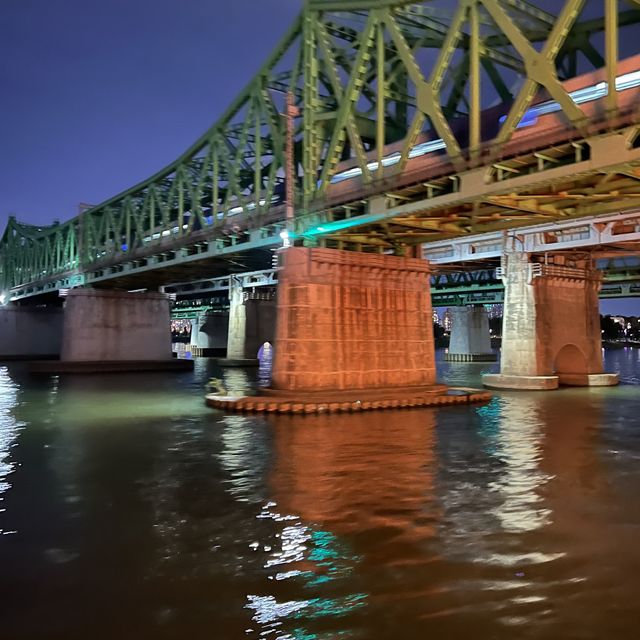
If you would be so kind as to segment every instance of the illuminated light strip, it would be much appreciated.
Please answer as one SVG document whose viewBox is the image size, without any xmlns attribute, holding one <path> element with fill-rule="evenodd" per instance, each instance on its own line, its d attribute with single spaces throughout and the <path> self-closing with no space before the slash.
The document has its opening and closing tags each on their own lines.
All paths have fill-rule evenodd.
<svg viewBox="0 0 640 640">
<path fill-rule="evenodd" d="M 637 70 L 617 77 L 615 81 L 616 91 L 622 91 L 639 86 L 640 86 L 640 70 Z"/>
<path fill-rule="evenodd" d="M 442 139 L 440 138 L 414 146 L 409 152 L 408 158 L 412 158 L 416 157 L 439 150 L 445 149 L 446 145 Z"/>
<path fill-rule="evenodd" d="M 581 104 L 597 100 L 605 97 L 608 93 L 608 86 L 606 82 L 600 82 L 600 83 L 579 89 L 569 93 L 575 104 Z M 526 111 L 516 128 L 524 128 L 535 124 L 537 117 L 562 110 L 558 102 L 553 101 L 549 101 L 535 106 Z M 617 77 L 615 81 L 616 91 L 619 92 L 640 86 L 640 69 Z M 502 123 L 506 120 L 506 115 L 499 117 L 499 122 Z"/>
<path fill-rule="evenodd" d="M 389 212 L 366 216 L 361 216 L 356 219 L 346 219 L 341 221 L 329 222 L 319 225 L 300 234 L 290 234 L 291 238 L 311 237 L 323 234 L 328 233 L 366 224 L 380 221 L 389 217 Z"/>
</svg>

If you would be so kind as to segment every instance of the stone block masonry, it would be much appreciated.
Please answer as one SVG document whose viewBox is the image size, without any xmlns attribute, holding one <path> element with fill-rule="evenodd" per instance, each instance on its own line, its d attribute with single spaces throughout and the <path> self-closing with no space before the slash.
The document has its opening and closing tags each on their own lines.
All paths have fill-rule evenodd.
<svg viewBox="0 0 640 640">
<path fill-rule="evenodd" d="M 363 389 L 424 386 L 435 384 L 435 366 L 428 262 L 420 259 L 313 248 L 290 248 L 281 254 L 282 268 L 279 276 L 276 345 L 273 379 L 273 388 L 290 391 Z"/>
<path fill-rule="evenodd" d="M 505 297 L 501 367 L 501 374 L 486 374 L 483 378 L 484 385 L 495 388 L 536 389 L 545 390 L 557 388 L 559 384 L 586 386 L 601 386 L 617 384 L 617 375 L 603 373 L 598 293 L 601 283 L 601 274 L 585 261 L 568 267 L 563 255 L 551 256 L 546 263 L 531 263 L 528 254 L 520 252 L 510 252 L 506 256 Z"/>
</svg>

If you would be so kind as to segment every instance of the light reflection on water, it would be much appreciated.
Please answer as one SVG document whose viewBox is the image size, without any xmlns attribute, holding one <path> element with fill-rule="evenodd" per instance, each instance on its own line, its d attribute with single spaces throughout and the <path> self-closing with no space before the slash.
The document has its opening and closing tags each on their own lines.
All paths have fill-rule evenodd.
<svg viewBox="0 0 640 640">
<path fill-rule="evenodd" d="M 309 625 L 320 619 L 342 617 L 366 605 L 367 593 L 349 593 L 335 597 L 321 597 L 329 582 L 348 581 L 360 559 L 332 533 L 305 525 L 298 515 L 280 513 L 275 502 L 268 502 L 256 518 L 271 520 L 275 523 L 282 523 L 280 531 L 274 535 L 279 543 L 274 546 L 264 546 L 263 551 L 269 554 L 263 567 L 271 571 L 266 577 L 271 580 L 269 593 L 247 595 L 246 609 L 253 610 L 252 620 L 258 628 L 247 630 L 249 636 L 255 631 L 262 637 L 268 637 L 276 631 L 278 638 L 312 638 L 331 637 L 311 630 Z M 297 592 L 306 597 L 295 600 L 278 600 L 278 595 L 285 593 L 281 584 L 284 580 L 294 584 Z M 353 637 L 350 631 L 342 630 L 341 637 Z M 250 546 L 259 552 L 261 545 L 255 541 Z"/>
<path fill-rule="evenodd" d="M 490 490 L 499 492 L 503 499 L 502 504 L 494 512 L 506 532 L 519 532 L 532 531 L 541 527 L 549 522 L 550 510 L 543 507 L 544 501 L 538 490 L 541 485 L 549 480 L 549 476 L 540 471 L 539 466 L 542 456 L 541 446 L 542 432 L 542 425 L 539 417 L 535 398 L 528 396 L 509 395 L 493 401 L 499 406 L 499 421 L 502 428 L 498 429 L 494 453 L 504 465 L 503 472 L 495 482 L 489 485 Z M 490 413 L 492 405 L 478 409 L 480 416 Z"/>
<path fill-rule="evenodd" d="M 201 394 L 209 377 L 220 377 L 231 394 L 257 388 L 262 376 L 253 369 L 217 369 L 211 360 L 197 359 L 193 374 L 28 378 L 18 364 L 0 370 L 0 528 L 17 533 L 0 537 L 1 638 L 169 638 L 378 639 L 389 638 L 636 638 L 637 602 L 640 597 L 640 500 L 640 432 L 638 428 L 640 365 L 637 349 L 605 353 L 608 370 L 617 370 L 626 384 L 614 389 L 568 389 L 550 393 L 498 393 L 488 405 L 352 415 L 268 416 L 227 415 L 204 407 Z M 498 365 L 439 362 L 440 378 L 452 384 L 479 384 L 480 374 Z"/>
<path fill-rule="evenodd" d="M 16 446 L 19 433 L 24 425 L 16 420 L 12 410 L 15 406 L 17 395 L 17 387 L 10 377 L 7 367 L 0 367 L 0 513 L 5 512 L 3 494 L 11 488 L 10 477 L 15 467 L 10 455 L 12 447 Z M 0 535 L 9 535 L 18 533 L 14 530 L 4 529 L 0 526 Z"/>
</svg>

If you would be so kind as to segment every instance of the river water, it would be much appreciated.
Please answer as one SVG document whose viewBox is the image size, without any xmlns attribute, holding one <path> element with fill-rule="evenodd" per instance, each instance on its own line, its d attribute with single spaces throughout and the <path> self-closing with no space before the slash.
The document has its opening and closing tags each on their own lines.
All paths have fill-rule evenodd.
<svg viewBox="0 0 640 640">
<path fill-rule="evenodd" d="M 631 639 L 640 637 L 640 350 L 606 351 L 606 370 L 621 372 L 619 388 L 497 393 L 488 405 L 331 416 L 269 417 L 227 415 L 204 407 L 201 393 L 208 376 L 220 374 L 231 392 L 256 384 L 244 370 L 218 371 L 208 359 L 197 360 L 194 373 L 31 378 L 23 364 L 0 365 L 0 639 L 210 639 L 261 638 L 287 640 L 457 638 Z M 497 370 L 495 365 L 439 362 L 440 380 L 454 384 L 478 385 L 481 371 Z"/>
</svg>

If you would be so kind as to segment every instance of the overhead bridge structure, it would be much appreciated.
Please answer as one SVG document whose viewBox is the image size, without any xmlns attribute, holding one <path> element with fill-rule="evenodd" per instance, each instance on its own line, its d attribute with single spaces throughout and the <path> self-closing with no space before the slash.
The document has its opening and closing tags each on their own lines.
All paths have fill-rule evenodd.
<svg viewBox="0 0 640 640">
<path fill-rule="evenodd" d="M 400 0 L 307 0 L 299 17 L 246 88 L 208 131 L 175 161 L 146 180 L 60 224 L 34 227 L 11 218 L 0 242 L 0 280 L 5 300 L 26 303 L 55 297 L 60 289 L 155 289 L 175 283 L 268 268 L 282 239 L 296 250 L 281 256 L 284 272 L 305 255 L 310 262 L 305 308 L 324 300 L 313 284 L 323 270 L 385 269 L 418 273 L 419 245 L 545 223 L 624 214 L 640 209 L 640 5 L 638 0 L 473 0 L 408 2 Z M 525 248 L 512 245 L 502 257 L 507 291 L 512 270 L 533 310 L 540 306 L 543 279 L 547 298 L 551 281 L 571 280 L 574 289 L 599 287 L 589 256 L 569 267 L 557 257 L 535 268 Z M 506 365 L 510 376 L 536 378 L 541 371 L 549 378 L 564 368 L 565 382 L 598 373 L 590 320 L 575 358 L 557 357 L 570 338 L 549 339 L 549 350 L 540 349 L 541 334 L 528 339 L 528 351 Z M 300 374 L 301 365 L 290 349 L 300 349 L 344 383 L 345 358 L 358 367 L 372 356 L 387 373 L 395 367 L 390 353 L 370 353 L 360 344 L 339 363 L 320 358 L 297 329 L 280 323 L 277 385 L 321 384 L 322 372 Z M 391 349 L 391 343 L 372 333 L 361 338 L 375 349 Z M 402 317 L 388 295 L 376 312 Z M 293 317 L 298 304 L 286 293 L 280 313 Z M 412 350 L 409 325 L 390 330 Z M 432 378 L 432 367 L 413 363 L 405 368 L 422 372 L 420 381 Z M 573 305 L 592 315 L 593 292 Z M 303 286 L 285 276 L 280 285 L 283 292 Z M 533 321 L 529 316 L 514 322 L 516 334 Z M 323 284 L 343 282 L 335 273 Z M 546 318 L 544 327 L 556 325 L 558 319 Z M 410 381 L 396 372 L 400 385 Z M 396 380 L 381 372 L 378 380 Z"/>
</svg>

